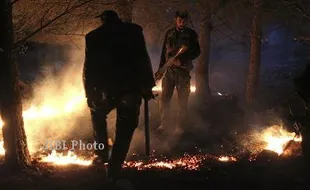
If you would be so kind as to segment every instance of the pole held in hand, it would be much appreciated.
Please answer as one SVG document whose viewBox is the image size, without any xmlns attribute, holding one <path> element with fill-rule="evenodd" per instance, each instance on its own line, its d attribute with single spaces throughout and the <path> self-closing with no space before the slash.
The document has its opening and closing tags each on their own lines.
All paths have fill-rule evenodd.
<svg viewBox="0 0 310 190">
<path fill-rule="evenodd" d="M 156 81 L 160 80 L 166 71 L 168 67 L 172 66 L 174 64 L 174 60 L 179 56 L 184 53 L 188 50 L 188 47 L 184 45 L 183 44 L 176 54 L 165 63 L 164 66 L 159 69 L 157 75 L 155 77 L 155 81 Z"/>
<path fill-rule="evenodd" d="M 146 154 L 149 158 L 150 156 L 150 140 L 149 123 L 149 111 L 148 100 L 146 99 L 144 99 L 144 114 L 145 130 L 145 146 Z"/>
</svg>

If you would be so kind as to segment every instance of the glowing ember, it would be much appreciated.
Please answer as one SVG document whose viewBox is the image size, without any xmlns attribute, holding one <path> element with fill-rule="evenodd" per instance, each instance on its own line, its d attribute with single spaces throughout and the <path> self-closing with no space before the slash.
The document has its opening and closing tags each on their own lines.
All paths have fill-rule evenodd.
<svg viewBox="0 0 310 190">
<path fill-rule="evenodd" d="M 184 155 L 183 157 L 172 160 L 159 161 L 155 159 L 149 162 L 137 161 L 133 161 L 125 162 L 124 165 L 125 168 L 135 168 L 139 170 L 144 170 L 153 168 L 162 169 L 177 169 L 194 170 L 198 170 L 201 166 L 205 160 L 213 160 L 217 161 L 226 162 L 237 161 L 237 158 L 230 156 L 219 156 L 219 157 L 206 154 L 207 155 Z"/>
<path fill-rule="evenodd" d="M 233 162 L 237 161 L 237 158 L 230 156 L 223 156 L 201 155 L 193 155 L 195 156 L 184 155 L 183 157 L 172 160 L 162 160 L 154 159 L 148 162 L 138 161 L 132 161 L 124 162 L 124 168 L 134 168 L 140 170 L 155 168 L 160 169 L 179 169 L 194 170 L 198 170 L 201 165 L 203 161 L 209 159 L 222 162 Z M 300 142 L 302 141 L 301 137 L 296 137 L 295 133 L 291 133 L 285 130 L 280 126 L 273 126 L 264 130 L 254 137 L 259 141 L 265 144 L 262 149 L 273 151 L 281 155 L 284 153 L 284 149 L 290 141 Z M 89 159 L 83 159 L 73 153 L 69 151 L 67 155 L 63 155 L 62 153 L 56 153 L 56 151 L 52 151 L 52 153 L 42 158 L 42 162 L 52 163 L 56 165 L 68 165 L 73 164 L 87 166 L 91 165 L 92 161 Z M 3 147 L 3 141 L 0 141 L 0 155 L 4 155 L 5 151 Z M 249 158 L 250 162 L 251 161 L 256 159 Z"/>
<path fill-rule="evenodd" d="M 164 169 L 178 169 L 195 170 L 199 169 L 200 165 L 201 165 L 203 160 L 207 158 L 207 157 L 197 155 L 193 156 L 189 156 L 187 155 L 183 157 L 173 160 L 157 161 L 159 160 L 155 159 L 149 162 L 135 161 L 137 162 L 133 161 L 125 162 L 123 166 L 126 168 L 135 168 L 139 170 L 144 170 L 153 168 Z"/>
<path fill-rule="evenodd" d="M 69 165 L 73 164 L 77 165 L 88 166 L 92 164 L 92 160 L 88 160 L 82 159 L 80 158 L 71 151 L 68 151 L 67 155 L 63 155 L 63 153 L 58 153 L 54 150 L 53 149 L 52 153 L 47 156 L 42 158 L 41 162 L 54 163 L 52 164 L 59 165 Z"/>
<path fill-rule="evenodd" d="M 273 126 L 264 130 L 262 134 L 262 139 L 267 145 L 266 144 L 265 150 L 269 150 L 278 153 L 278 155 L 281 155 L 283 152 L 286 145 L 291 141 L 300 142 L 302 141 L 301 137 L 297 137 L 296 139 L 296 134 L 293 132 L 291 133 L 285 130 L 284 130 L 282 126 L 276 126 L 278 125 L 274 126 Z"/>
<path fill-rule="evenodd" d="M 234 157 L 230 156 L 231 157 L 227 156 L 222 156 L 217 159 L 222 162 L 227 162 L 236 161 L 238 160 Z"/>
<path fill-rule="evenodd" d="M 82 117 L 87 117 L 88 109 L 84 98 L 85 94 L 81 78 L 83 65 L 76 66 L 77 62 L 82 63 L 84 59 L 84 55 L 72 50 L 72 65 L 69 65 L 60 76 L 47 73 L 46 79 L 38 81 L 35 85 L 33 98 L 28 102 L 23 102 L 23 116 L 27 138 L 28 147 L 31 154 L 36 153 L 47 139 L 54 140 L 64 140 L 67 134 L 72 134 L 72 131 L 77 132 L 74 129 L 74 123 Z M 130 161 L 124 163 L 124 167 L 139 169 L 159 168 L 166 169 L 175 169 L 180 168 L 190 170 L 197 170 L 202 164 L 204 160 L 209 159 L 222 162 L 237 161 L 236 157 L 226 156 L 196 155 L 187 155 L 173 160 L 159 160 L 155 159 L 147 162 L 139 161 Z M 283 154 L 284 148 L 290 141 L 301 142 L 301 137 L 295 138 L 295 133 L 290 133 L 278 126 L 273 126 L 255 135 L 255 140 L 261 144 L 259 145 L 247 143 L 246 147 L 251 150 L 257 149 L 261 150 L 266 149 L 276 152 L 280 155 Z M 52 150 L 51 154 L 42 157 L 41 162 L 51 163 L 58 165 L 66 165 L 73 164 L 87 166 L 92 165 L 92 160 L 83 158 L 70 151 L 65 155 Z M 0 141 L 0 155 L 5 155 L 5 150 L 3 147 L 3 141 Z M 152 91 L 159 92 L 163 91 L 161 85 L 157 85 Z M 0 130 L 7 122 L 0 119 Z M 190 90 L 192 93 L 196 92 L 196 86 L 191 86 Z M 223 94 L 219 92 L 217 94 L 222 96 Z M 114 144 L 110 140 L 109 145 Z"/>
</svg>

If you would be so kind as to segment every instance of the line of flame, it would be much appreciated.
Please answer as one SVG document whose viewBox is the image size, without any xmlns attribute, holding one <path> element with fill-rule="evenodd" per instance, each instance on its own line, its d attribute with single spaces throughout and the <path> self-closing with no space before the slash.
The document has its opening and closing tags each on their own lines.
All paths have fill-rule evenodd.
<svg viewBox="0 0 310 190">
<path fill-rule="evenodd" d="M 172 160 L 168 160 L 160 161 L 155 159 L 148 161 L 125 161 L 123 165 L 124 168 L 134 168 L 138 170 L 144 170 L 153 168 L 162 169 L 172 169 L 179 168 L 187 170 L 198 170 L 202 164 L 204 160 L 212 159 L 221 162 L 232 162 L 237 161 L 237 158 L 230 156 L 223 156 L 201 155 L 183 155 L 185 156 Z M 92 159 L 88 159 L 82 158 L 77 156 L 74 152 L 70 151 L 69 150 L 67 154 L 57 153 L 54 149 L 49 155 L 42 158 L 39 162 L 50 163 L 55 165 L 59 165 L 63 166 L 75 164 L 75 165 L 90 166 L 92 163 Z"/>
</svg>

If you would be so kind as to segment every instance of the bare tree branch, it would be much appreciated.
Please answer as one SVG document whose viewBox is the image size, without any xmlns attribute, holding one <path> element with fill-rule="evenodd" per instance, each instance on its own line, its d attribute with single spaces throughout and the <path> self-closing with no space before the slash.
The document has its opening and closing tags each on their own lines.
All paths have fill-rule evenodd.
<svg viewBox="0 0 310 190">
<path fill-rule="evenodd" d="M 244 36 L 244 34 L 241 34 L 236 31 L 231 25 L 224 20 L 225 19 L 220 16 L 216 17 L 227 27 L 234 33 L 241 36 Z M 248 36 L 250 36 L 249 34 Z"/>
<path fill-rule="evenodd" d="M 289 10 L 294 13 L 296 13 L 297 10 L 297 14 L 299 14 L 303 17 L 309 20 L 310 20 L 310 14 L 302 3 L 297 1 L 291 1 L 293 0 L 287 1 L 288 0 L 284 1 L 284 3 L 288 10 Z"/>
<path fill-rule="evenodd" d="M 231 40 L 232 41 L 238 44 L 244 44 L 241 42 L 239 42 L 234 39 L 229 35 L 226 34 L 219 29 L 218 28 L 214 28 L 214 30 L 218 31 L 220 33 L 224 36 Z"/>
<path fill-rule="evenodd" d="M 74 46 L 78 48 L 80 50 L 82 50 L 82 48 L 77 45 L 72 38 L 68 35 L 66 35 L 68 38 L 72 43 L 73 45 L 74 43 Z"/>
<path fill-rule="evenodd" d="M 50 34 L 62 36 L 83 36 L 84 38 L 85 34 L 79 33 L 73 33 L 67 32 L 69 33 L 64 33 L 50 32 Z"/>
<path fill-rule="evenodd" d="M 18 41 L 14 44 L 14 49 L 18 48 L 18 47 L 24 43 L 29 39 L 41 31 L 45 28 L 53 23 L 57 20 L 61 18 L 69 13 L 73 10 L 79 8 L 92 1 L 94 0 L 88 0 L 84 2 L 72 7 L 68 9 L 68 8 L 62 13 L 56 16 L 52 19 L 50 20 L 46 23 L 42 25 L 31 33 L 22 39 Z"/>
</svg>

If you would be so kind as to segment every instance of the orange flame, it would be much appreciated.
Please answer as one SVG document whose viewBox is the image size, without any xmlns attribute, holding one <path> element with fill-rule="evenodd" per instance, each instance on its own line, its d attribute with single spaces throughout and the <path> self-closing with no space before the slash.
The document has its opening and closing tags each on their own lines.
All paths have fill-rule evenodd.
<svg viewBox="0 0 310 190">
<path fill-rule="evenodd" d="M 234 161 L 234 162 L 238 160 L 234 157 L 230 156 L 220 156 L 218 159 L 219 161 L 224 162 Z"/>
<path fill-rule="evenodd" d="M 3 143 L 5 142 L 1 141 L 0 142 L 0 155 L 5 155 L 4 143 L 3 145 Z"/>
<path fill-rule="evenodd" d="M 275 152 L 279 155 L 283 154 L 285 146 L 291 141 L 300 142 L 302 141 L 302 138 L 298 136 L 296 136 L 296 133 L 292 132 L 291 133 L 287 131 L 281 126 L 275 125 L 264 130 L 262 134 L 262 139 L 266 144 L 265 150 L 269 150 Z"/>
<path fill-rule="evenodd" d="M 139 170 L 144 170 L 152 168 L 165 169 L 177 169 L 194 170 L 198 170 L 201 166 L 205 160 L 214 160 L 222 162 L 228 162 L 237 161 L 237 158 L 230 156 L 220 156 L 218 157 L 207 154 L 205 155 L 184 155 L 183 157 L 172 160 L 159 161 L 156 159 L 152 160 L 149 162 L 137 161 L 133 161 L 125 162 L 124 165 L 125 168 L 135 168 Z"/>
<path fill-rule="evenodd" d="M 54 150 L 53 149 L 52 153 L 47 156 L 42 158 L 41 162 L 54 163 L 52 164 L 59 165 L 68 165 L 73 164 L 85 166 L 88 166 L 92 164 L 92 159 L 88 160 L 80 158 L 75 154 L 71 151 L 68 151 L 67 155 L 63 155 L 63 153 L 58 153 Z"/>
</svg>

